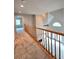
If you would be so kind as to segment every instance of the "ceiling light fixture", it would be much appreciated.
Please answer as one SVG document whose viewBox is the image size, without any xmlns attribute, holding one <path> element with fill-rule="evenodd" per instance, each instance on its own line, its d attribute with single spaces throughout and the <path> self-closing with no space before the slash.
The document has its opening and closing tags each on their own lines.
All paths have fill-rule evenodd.
<svg viewBox="0 0 79 59">
<path fill-rule="evenodd" d="M 21 11 L 18 12 L 21 13 Z"/>
<path fill-rule="evenodd" d="M 19 6 L 23 8 L 24 6 L 25 5 L 21 5 Z"/>
<path fill-rule="evenodd" d="M 25 6 L 23 4 L 24 0 L 21 0 L 22 2 L 20 6 L 21 7 L 23 8 Z"/>
</svg>

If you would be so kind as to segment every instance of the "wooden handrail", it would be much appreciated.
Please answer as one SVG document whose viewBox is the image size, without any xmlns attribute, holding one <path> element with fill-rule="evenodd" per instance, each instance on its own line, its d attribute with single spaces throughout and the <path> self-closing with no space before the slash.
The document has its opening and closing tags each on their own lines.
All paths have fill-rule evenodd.
<svg viewBox="0 0 79 59">
<path fill-rule="evenodd" d="M 64 33 L 58 32 L 51 30 L 40 28 L 35 28 L 38 29 L 46 31 L 53 33 L 64 36 Z"/>
<path fill-rule="evenodd" d="M 50 55 L 55 57 L 55 59 L 59 58 L 58 59 L 61 59 L 62 57 L 61 57 L 61 42 L 64 43 L 61 41 L 60 35 L 61 37 L 64 37 L 64 33 L 61 33 L 61 32 L 57 32 L 50 29 L 45 29 L 45 28 L 35 28 L 44 32 L 42 33 L 43 37 L 41 41 L 42 41 L 42 44 L 41 44 Z M 57 42 L 59 42 L 59 49 L 57 49 Z M 56 51 L 59 50 L 59 53 Z M 51 43 L 49 43 L 49 39 Z M 58 56 L 57 53 L 60 55 Z M 53 51 L 53 48 L 54 48 L 54 51 Z M 56 33 L 57 35 L 55 36 Z M 56 37 L 58 37 L 57 39 Z M 49 46 L 51 46 L 51 48 Z M 50 50 L 52 50 L 50 51 Z M 53 55 L 53 54 L 55 54 Z M 47 35 L 46 35 L 47 34 Z M 50 34 L 50 35 L 49 34 Z M 54 37 L 53 36 L 54 36 Z M 53 39 L 54 39 L 54 40 Z M 53 41 L 52 40 L 53 40 Z"/>
</svg>

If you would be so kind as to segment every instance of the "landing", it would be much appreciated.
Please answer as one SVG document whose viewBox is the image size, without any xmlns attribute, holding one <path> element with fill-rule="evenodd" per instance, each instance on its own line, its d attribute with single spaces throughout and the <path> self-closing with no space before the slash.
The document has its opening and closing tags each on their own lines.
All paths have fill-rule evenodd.
<svg viewBox="0 0 79 59">
<path fill-rule="evenodd" d="M 48 56 L 38 45 L 28 34 L 24 32 L 21 32 L 16 34 L 15 44 L 15 48 L 14 51 L 15 49 L 14 54 L 14 59 L 50 59 Z"/>
</svg>

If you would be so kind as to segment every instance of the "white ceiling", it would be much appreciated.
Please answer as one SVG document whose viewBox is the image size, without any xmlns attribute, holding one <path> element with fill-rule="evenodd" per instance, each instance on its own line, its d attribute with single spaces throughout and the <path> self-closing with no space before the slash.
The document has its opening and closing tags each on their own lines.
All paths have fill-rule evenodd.
<svg viewBox="0 0 79 59">
<path fill-rule="evenodd" d="M 14 8 L 15 12 L 14 10 L 15 13 L 19 13 L 20 10 L 21 12 L 21 14 L 41 14 L 52 11 L 59 9 L 64 8 L 64 0 L 24 0 L 23 4 L 21 0 L 14 0 Z M 22 3 L 24 6 L 22 9 L 20 6 Z"/>
</svg>

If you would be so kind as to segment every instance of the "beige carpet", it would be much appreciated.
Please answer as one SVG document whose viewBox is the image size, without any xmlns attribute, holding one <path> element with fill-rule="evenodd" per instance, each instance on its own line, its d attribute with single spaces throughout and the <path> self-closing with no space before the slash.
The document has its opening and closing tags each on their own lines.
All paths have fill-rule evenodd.
<svg viewBox="0 0 79 59">
<path fill-rule="evenodd" d="M 46 53 L 40 48 L 36 42 L 34 42 L 34 41 L 27 33 L 23 32 L 22 33 L 18 33 L 16 34 L 16 38 L 14 42 L 15 43 L 14 54 L 14 59 L 50 59 Z"/>
</svg>

